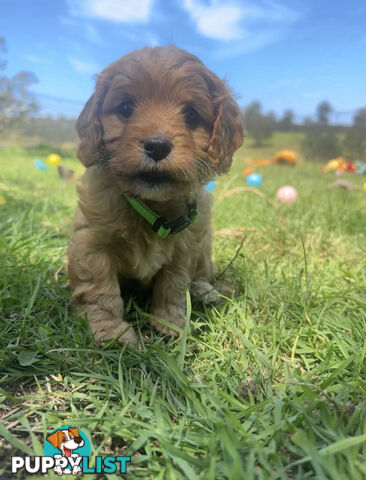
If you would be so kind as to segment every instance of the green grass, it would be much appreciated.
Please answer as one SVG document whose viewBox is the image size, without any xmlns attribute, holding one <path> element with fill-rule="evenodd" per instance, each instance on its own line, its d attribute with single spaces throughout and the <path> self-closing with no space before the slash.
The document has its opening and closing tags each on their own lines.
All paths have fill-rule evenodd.
<svg viewBox="0 0 366 480">
<path fill-rule="evenodd" d="M 113 345 L 102 347 L 95 343 L 86 324 L 71 313 L 63 263 L 75 201 L 75 184 L 58 180 L 55 167 L 44 173 L 33 168 L 31 152 L 14 148 L 0 149 L 0 193 L 7 202 L 0 206 L 1 229 L 0 260 L 1 311 L 0 412 L 0 479 L 14 478 L 9 473 L 9 456 L 19 454 L 43 454 L 43 443 L 48 432 L 61 425 L 76 425 L 90 435 L 95 454 L 132 455 L 128 479 L 250 480 L 255 479 L 366 479 L 366 343 L 365 194 L 361 189 L 349 192 L 329 187 L 335 176 L 319 173 L 317 165 L 301 163 L 296 168 L 275 166 L 257 168 L 263 175 L 262 197 L 253 191 L 232 191 L 246 185 L 241 173 L 245 166 L 244 157 L 257 158 L 272 155 L 277 149 L 298 146 L 299 137 L 278 135 L 262 150 L 252 149 L 250 140 L 237 154 L 231 174 L 218 179 L 214 211 L 214 249 L 219 278 L 216 283 L 224 288 L 226 299 L 220 306 L 207 308 L 193 303 L 190 327 L 187 336 L 170 342 L 154 333 L 134 301 L 127 302 L 126 315 L 145 341 L 141 351 L 129 350 Z M 299 199 L 294 205 L 277 205 L 273 199 L 277 187 L 288 183 L 298 189 Z M 63 164 L 81 171 L 75 159 L 69 158 Z M 361 186 L 365 179 L 356 175 L 346 176 Z"/>
</svg>

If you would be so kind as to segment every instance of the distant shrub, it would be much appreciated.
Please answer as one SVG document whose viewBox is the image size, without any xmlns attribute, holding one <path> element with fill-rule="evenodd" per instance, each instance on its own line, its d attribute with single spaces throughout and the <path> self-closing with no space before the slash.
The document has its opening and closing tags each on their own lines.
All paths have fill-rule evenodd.
<svg viewBox="0 0 366 480">
<path fill-rule="evenodd" d="M 315 125 L 314 127 L 308 130 L 302 144 L 302 148 L 305 158 L 310 161 L 321 162 L 340 156 L 342 152 L 338 139 L 335 133 L 334 133 L 328 129 Z"/>
<path fill-rule="evenodd" d="M 353 160 L 366 160 L 366 108 L 362 108 L 357 111 L 354 117 L 352 127 L 348 131 L 345 137 L 343 144 L 344 150 L 347 157 Z"/>
<path fill-rule="evenodd" d="M 55 153 L 59 155 L 63 158 L 67 158 L 74 157 L 76 158 L 76 149 L 68 149 L 44 143 L 40 143 L 40 144 L 34 147 L 30 147 L 26 148 L 29 154 L 36 157 L 47 157 L 51 153 Z"/>
<path fill-rule="evenodd" d="M 77 136 L 74 127 L 75 123 L 75 119 L 71 118 L 61 117 L 56 118 L 49 116 L 45 117 L 33 117 L 28 119 L 21 131 L 23 135 L 30 137 L 38 137 L 43 143 L 50 144 L 73 143 L 77 143 Z"/>
<path fill-rule="evenodd" d="M 274 131 L 275 127 L 275 118 L 272 113 L 262 114 L 261 109 L 260 103 L 255 101 L 247 107 L 244 111 L 244 126 L 246 130 L 253 139 L 255 143 L 255 147 L 259 147 L 263 145 L 265 141 L 271 137 Z"/>
</svg>

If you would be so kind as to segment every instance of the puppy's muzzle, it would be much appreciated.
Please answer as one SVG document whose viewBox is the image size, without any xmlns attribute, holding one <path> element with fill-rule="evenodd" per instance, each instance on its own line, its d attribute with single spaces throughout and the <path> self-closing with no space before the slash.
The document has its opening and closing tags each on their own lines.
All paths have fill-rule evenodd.
<svg viewBox="0 0 366 480">
<path fill-rule="evenodd" d="M 163 159 L 171 152 L 172 148 L 172 144 L 167 138 L 155 136 L 156 137 L 149 137 L 144 140 L 143 145 L 145 153 L 153 160 L 157 162 Z"/>
</svg>

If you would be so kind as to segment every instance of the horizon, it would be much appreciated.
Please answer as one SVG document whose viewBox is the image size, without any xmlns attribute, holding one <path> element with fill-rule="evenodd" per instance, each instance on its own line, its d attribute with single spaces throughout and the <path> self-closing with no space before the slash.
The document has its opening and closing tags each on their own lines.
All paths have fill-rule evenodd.
<svg viewBox="0 0 366 480">
<path fill-rule="evenodd" d="M 174 44 L 195 54 L 214 72 L 227 79 L 241 106 L 245 106 L 256 100 L 260 101 L 264 114 L 272 110 L 278 119 L 286 109 L 294 110 L 298 124 L 306 117 L 313 117 L 317 104 L 326 99 L 334 109 L 331 123 L 350 123 L 354 112 L 365 105 L 366 64 L 365 60 L 366 38 L 363 27 L 366 19 L 366 7 L 361 0 L 355 0 L 351 5 L 330 3 L 330 0 L 309 1 L 305 7 L 300 1 L 260 1 L 186 0 L 182 2 L 162 0 L 141 0 L 135 9 L 135 3 L 124 0 L 62 0 L 51 4 L 41 0 L 34 0 L 31 6 L 24 0 L 6 1 L 1 4 L 0 34 L 6 41 L 7 52 L 3 56 L 7 63 L 4 75 L 12 76 L 20 71 L 32 71 L 39 80 L 31 89 L 40 104 L 40 115 L 76 117 L 93 91 L 95 75 L 111 62 L 131 51 L 146 46 L 160 46 Z"/>
</svg>

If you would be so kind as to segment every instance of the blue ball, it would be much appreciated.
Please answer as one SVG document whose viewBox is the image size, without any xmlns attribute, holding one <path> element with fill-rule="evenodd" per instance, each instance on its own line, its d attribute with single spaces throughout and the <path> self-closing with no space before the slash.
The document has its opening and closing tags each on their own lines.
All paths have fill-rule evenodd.
<svg viewBox="0 0 366 480">
<path fill-rule="evenodd" d="M 48 169 L 46 165 L 40 160 L 39 159 L 35 159 L 34 162 L 34 166 L 38 169 L 42 171 L 47 171 Z"/>
<path fill-rule="evenodd" d="M 216 182 L 217 181 L 213 180 L 211 181 L 205 186 L 206 190 L 211 191 L 215 190 L 216 186 Z"/>
<path fill-rule="evenodd" d="M 259 186 L 262 184 L 262 177 L 261 175 L 256 173 L 252 173 L 246 177 L 247 184 L 254 187 Z"/>
</svg>

